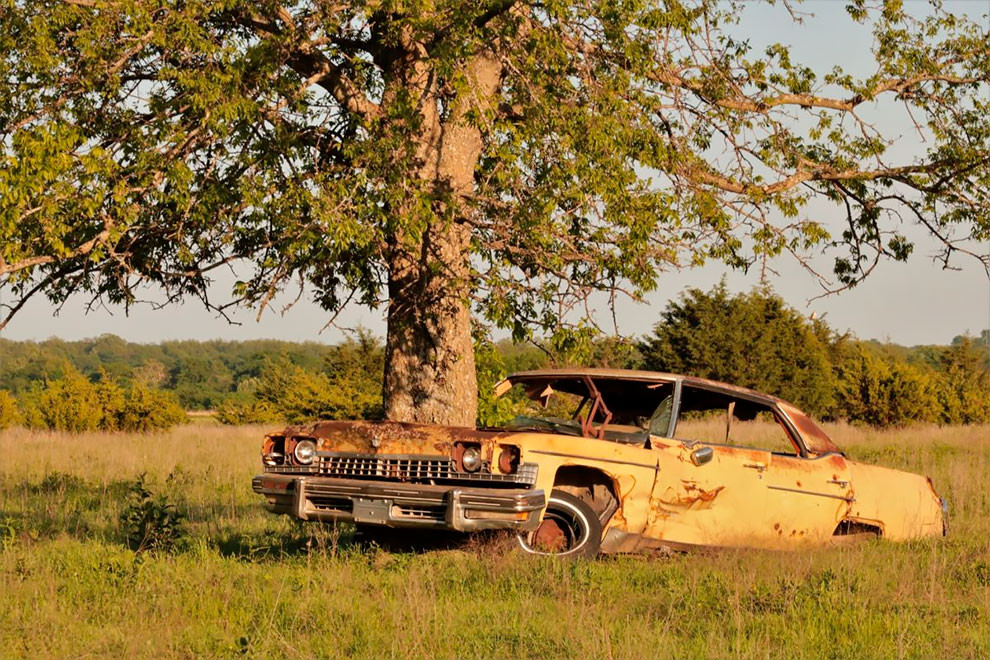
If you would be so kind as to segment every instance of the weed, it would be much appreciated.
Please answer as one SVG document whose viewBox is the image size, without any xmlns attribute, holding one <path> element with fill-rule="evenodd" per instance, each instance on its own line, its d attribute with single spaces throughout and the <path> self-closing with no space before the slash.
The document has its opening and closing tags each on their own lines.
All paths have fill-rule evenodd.
<svg viewBox="0 0 990 660">
<path fill-rule="evenodd" d="M 977 583 L 985 587 L 990 586 L 990 562 L 984 561 L 979 561 L 974 564 L 974 572 Z"/>
<path fill-rule="evenodd" d="M 132 485 L 127 497 L 127 503 L 120 516 L 121 523 L 126 534 L 128 546 L 137 553 L 148 551 L 173 552 L 183 537 L 183 523 L 186 516 L 163 495 L 155 495 L 147 488 L 145 474 L 142 474 Z"/>
<path fill-rule="evenodd" d="M 2 551 L 13 544 L 17 534 L 17 530 L 14 521 L 0 514 L 0 551 Z"/>
</svg>

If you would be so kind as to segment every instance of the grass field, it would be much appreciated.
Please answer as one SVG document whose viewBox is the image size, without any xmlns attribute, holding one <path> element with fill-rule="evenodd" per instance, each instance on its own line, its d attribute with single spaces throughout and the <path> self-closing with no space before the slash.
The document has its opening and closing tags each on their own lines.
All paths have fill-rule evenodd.
<svg viewBox="0 0 990 660">
<path fill-rule="evenodd" d="M 349 529 L 318 528 L 267 515 L 249 483 L 258 466 L 260 427 L 222 428 L 199 424 L 157 435 L 51 434 L 13 429 L 0 434 L 0 657 L 118 657 L 709 658 L 990 658 L 990 427 L 923 428 L 883 433 L 836 425 L 827 429 L 852 458 L 929 474 L 952 508 L 949 538 L 898 545 L 881 541 L 801 553 L 724 552 L 658 557 L 625 557 L 573 563 L 529 558 L 484 547 L 400 555 L 354 545 Z M 188 512 L 187 532 L 179 550 L 172 555 L 136 554 L 127 548 L 119 518 L 129 483 L 144 472 L 150 485 Z"/>
</svg>

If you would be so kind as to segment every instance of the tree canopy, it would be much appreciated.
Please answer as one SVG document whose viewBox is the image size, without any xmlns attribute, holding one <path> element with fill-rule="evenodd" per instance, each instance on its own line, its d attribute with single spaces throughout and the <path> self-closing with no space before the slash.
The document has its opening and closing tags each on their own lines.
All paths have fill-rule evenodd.
<svg viewBox="0 0 990 660">
<path fill-rule="evenodd" d="M 738 268 L 787 252 L 804 261 L 811 250 L 834 248 L 834 287 L 855 284 L 882 258 L 906 259 L 912 250 L 898 223 L 920 222 L 939 242 L 946 265 L 971 243 L 990 239 L 990 107 L 990 46 L 986 26 L 933 4 L 919 15 L 899 2 L 851 1 L 847 19 L 873 27 L 875 70 L 861 79 L 841 70 L 817 71 L 792 60 L 786 43 L 755 52 L 735 27 L 748 4 L 708 0 L 553 1 L 369 0 L 275 2 L 151 0 L 0 0 L 0 284 L 7 321 L 35 294 L 59 304 L 80 291 L 99 303 L 131 305 L 153 288 L 166 303 L 193 296 L 220 313 L 238 303 L 265 309 L 278 293 L 298 286 L 333 315 L 347 304 L 387 305 L 388 323 L 384 371 L 385 413 L 393 419 L 472 424 L 477 411 L 471 318 L 511 329 L 517 337 L 568 318 L 597 290 L 638 296 L 656 287 L 661 272 L 714 258 Z M 920 148 L 898 151 L 901 137 L 885 123 L 870 124 L 865 110 L 877 102 L 901 109 L 915 122 Z M 239 280 L 230 295 L 217 299 L 209 281 L 220 268 L 233 268 Z M 838 231 L 807 210 L 814 198 L 831 202 L 844 223 Z M 799 5 L 783 2 L 777 8 L 799 18 Z"/>
</svg>

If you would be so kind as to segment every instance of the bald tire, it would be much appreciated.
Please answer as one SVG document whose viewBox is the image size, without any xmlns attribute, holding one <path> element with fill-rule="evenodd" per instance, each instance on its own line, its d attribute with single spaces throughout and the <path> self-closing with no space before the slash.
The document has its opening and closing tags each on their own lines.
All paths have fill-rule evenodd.
<svg viewBox="0 0 990 660">
<path fill-rule="evenodd" d="M 585 502 L 577 497 L 564 491 L 555 489 L 551 493 L 543 520 L 551 520 L 563 531 L 567 542 L 566 547 L 560 550 L 541 550 L 538 546 L 534 548 L 534 540 L 538 531 L 518 534 L 518 542 L 523 551 L 530 554 L 566 558 L 593 558 L 600 553 L 602 534 L 602 525 L 597 513 Z"/>
</svg>

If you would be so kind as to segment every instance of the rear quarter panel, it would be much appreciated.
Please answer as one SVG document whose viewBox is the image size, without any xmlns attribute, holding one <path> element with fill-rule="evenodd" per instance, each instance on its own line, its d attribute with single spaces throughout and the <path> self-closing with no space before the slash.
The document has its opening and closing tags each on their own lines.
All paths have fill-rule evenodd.
<svg viewBox="0 0 990 660">
<path fill-rule="evenodd" d="M 878 525 L 881 529 L 884 537 L 891 540 L 900 540 L 943 535 L 943 523 L 941 505 L 929 479 L 923 476 L 883 467 L 848 461 L 855 499 L 850 508 L 850 519 Z"/>
</svg>

